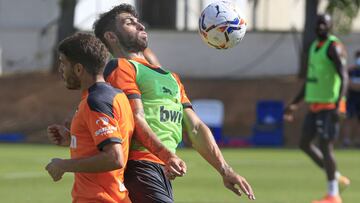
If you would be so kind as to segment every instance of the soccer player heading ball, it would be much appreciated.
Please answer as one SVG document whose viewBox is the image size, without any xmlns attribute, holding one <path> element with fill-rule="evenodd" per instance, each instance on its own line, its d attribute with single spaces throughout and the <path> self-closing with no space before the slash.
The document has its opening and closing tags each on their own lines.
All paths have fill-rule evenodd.
<svg viewBox="0 0 360 203">
<path fill-rule="evenodd" d="M 157 66 L 150 64 L 145 58 L 143 52 L 147 50 L 148 38 L 144 27 L 138 20 L 134 7 L 127 4 L 122 4 L 103 14 L 94 25 L 96 36 L 103 41 L 116 59 L 111 60 L 105 70 L 105 79 L 112 85 L 123 90 L 128 97 L 134 113 L 136 128 L 134 137 L 146 138 L 150 136 L 157 136 L 161 143 L 173 152 L 182 138 L 183 125 L 189 136 L 192 145 L 219 173 L 223 179 L 224 185 L 235 193 L 239 195 L 243 192 L 251 199 L 255 199 L 251 186 L 244 178 L 236 173 L 225 161 L 209 129 L 198 117 L 191 107 L 191 103 L 187 97 L 182 83 L 177 75 Z M 176 163 L 172 165 L 179 169 L 174 171 L 167 177 L 164 168 L 165 163 L 156 156 L 145 149 L 137 140 L 133 138 L 130 152 L 128 164 L 125 174 L 125 184 L 128 189 L 131 200 L 136 203 L 155 202 L 173 202 L 172 189 L 170 179 L 183 175 L 184 171 L 183 165 Z"/>
</svg>

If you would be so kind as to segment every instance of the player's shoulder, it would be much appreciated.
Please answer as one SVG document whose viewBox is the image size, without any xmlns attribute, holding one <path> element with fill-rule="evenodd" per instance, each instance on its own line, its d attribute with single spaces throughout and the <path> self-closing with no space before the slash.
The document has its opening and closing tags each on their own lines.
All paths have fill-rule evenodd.
<svg viewBox="0 0 360 203">
<path fill-rule="evenodd" d="M 105 79 L 109 77 L 109 76 L 115 72 L 120 69 L 120 68 L 125 70 L 130 68 L 131 70 L 132 66 L 131 64 L 127 59 L 123 58 L 113 58 L 107 63 L 104 70 L 104 74 L 103 74 Z"/>
<path fill-rule="evenodd" d="M 332 46 L 336 48 L 338 47 L 339 48 L 344 48 L 344 45 L 341 40 L 337 37 L 333 35 L 332 34 L 329 38 L 330 42 L 330 46 Z"/>
<path fill-rule="evenodd" d="M 333 42 L 332 40 L 330 45 L 335 47 L 336 48 L 342 48 L 340 49 L 344 48 L 344 44 L 340 41 L 333 40 Z"/>
<path fill-rule="evenodd" d="M 107 78 L 119 65 L 119 60 L 117 58 L 115 59 L 116 58 L 112 59 L 106 64 L 103 75 L 104 75 L 104 78 Z"/>
<path fill-rule="evenodd" d="M 182 84 L 180 77 L 177 73 L 173 72 L 171 72 L 172 76 L 174 77 L 178 84 Z"/>
<path fill-rule="evenodd" d="M 172 72 L 170 72 L 175 79 L 179 81 L 180 81 L 180 77 L 179 74 L 171 71 Z"/>
<path fill-rule="evenodd" d="M 328 52 L 330 55 L 334 55 L 334 54 L 344 57 L 348 56 L 347 55 L 346 49 L 343 43 L 337 38 L 332 38 L 330 44 L 328 48 Z"/>
<path fill-rule="evenodd" d="M 93 111 L 103 113 L 109 116 L 114 117 L 113 111 L 113 104 L 115 97 L 119 94 L 123 94 L 122 90 L 118 89 L 115 88 L 106 83 L 96 83 L 88 89 L 88 93 L 87 102 L 88 105 L 90 110 Z"/>
</svg>

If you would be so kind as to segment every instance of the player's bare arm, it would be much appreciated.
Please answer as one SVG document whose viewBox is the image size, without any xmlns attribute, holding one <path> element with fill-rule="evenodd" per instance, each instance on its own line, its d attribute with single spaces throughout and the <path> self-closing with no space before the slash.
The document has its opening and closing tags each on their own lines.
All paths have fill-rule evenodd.
<svg viewBox="0 0 360 203">
<path fill-rule="evenodd" d="M 65 172 L 75 172 L 94 173 L 110 171 L 123 168 L 124 166 L 124 157 L 122 152 L 122 148 L 121 144 L 117 143 L 111 143 L 106 145 L 105 145 L 101 152 L 98 154 L 90 157 L 77 159 L 62 159 L 56 158 L 51 160 L 49 164 L 46 167 L 46 169 L 55 182 L 60 180 Z"/>
<path fill-rule="evenodd" d="M 194 111 L 190 108 L 186 108 L 184 111 L 184 124 L 192 144 L 193 148 L 197 150 L 203 158 L 217 170 L 222 177 L 225 187 L 233 191 L 236 195 L 241 195 L 241 191 L 247 195 L 250 200 L 254 200 L 255 198 L 252 188 L 245 178 L 239 175 L 228 165 L 223 156 L 219 148 L 216 143 L 210 130 L 199 118 Z"/>
<path fill-rule="evenodd" d="M 339 97 L 337 103 L 336 101 L 337 106 L 338 106 L 341 99 L 345 96 L 348 86 L 348 73 L 346 67 L 346 52 L 342 44 L 340 43 L 333 42 L 329 47 L 328 52 L 329 57 L 334 63 L 339 76 L 340 76 L 341 80 L 341 85 Z"/>
<path fill-rule="evenodd" d="M 284 112 L 284 120 L 288 121 L 290 122 L 294 120 L 294 113 L 298 108 L 299 103 L 303 101 L 305 93 L 305 81 L 302 85 L 300 90 L 292 101 L 285 107 Z"/>
<path fill-rule="evenodd" d="M 184 161 L 180 159 L 177 155 L 168 150 L 161 142 L 156 135 L 151 129 L 145 119 L 145 116 L 141 99 L 130 99 L 130 104 L 134 113 L 135 127 L 137 133 L 134 135 L 137 140 L 147 148 L 150 152 L 154 154 L 166 164 L 165 168 L 168 174 L 168 178 L 173 179 L 178 176 L 180 177 L 185 174 L 187 169 Z"/>
</svg>

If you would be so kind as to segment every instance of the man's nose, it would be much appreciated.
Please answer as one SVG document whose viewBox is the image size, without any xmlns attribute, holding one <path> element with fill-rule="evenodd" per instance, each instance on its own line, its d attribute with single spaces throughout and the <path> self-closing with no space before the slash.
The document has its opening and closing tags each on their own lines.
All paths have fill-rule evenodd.
<svg viewBox="0 0 360 203">
<path fill-rule="evenodd" d="M 145 27 L 142 23 L 138 22 L 137 21 L 137 26 L 139 30 L 144 31 L 145 29 Z"/>
</svg>

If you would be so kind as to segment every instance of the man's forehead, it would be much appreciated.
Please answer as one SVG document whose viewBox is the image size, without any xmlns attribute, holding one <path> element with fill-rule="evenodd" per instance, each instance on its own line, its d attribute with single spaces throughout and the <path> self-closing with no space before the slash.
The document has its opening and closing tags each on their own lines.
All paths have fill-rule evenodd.
<svg viewBox="0 0 360 203">
<path fill-rule="evenodd" d="M 129 13 L 123 12 L 125 13 L 121 13 L 116 17 L 119 18 L 120 20 L 131 19 L 138 19 L 136 17 Z"/>
</svg>

